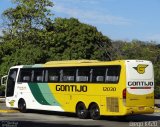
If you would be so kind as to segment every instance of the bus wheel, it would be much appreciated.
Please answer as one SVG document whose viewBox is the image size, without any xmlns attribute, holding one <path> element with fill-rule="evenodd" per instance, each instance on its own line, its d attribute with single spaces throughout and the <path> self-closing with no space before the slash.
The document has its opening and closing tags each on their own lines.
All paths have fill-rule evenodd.
<svg viewBox="0 0 160 127">
<path fill-rule="evenodd" d="M 76 112 L 77 116 L 81 119 L 86 119 L 88 116 L 88 110 L 86 108 L 85 104 L 81 102 L 77 104 L 76 108 Z"/>
<path fill-rule="evenodd" d="M 93 120 L 97 120 L 100 119 L 100 111 L 99 106 L 95 103 L 94 103 L 90 106 L 89 110 L 90 114 L 90 116 Z"/>
<path fill-rule="evenodd" d="M 18 105 L 18 109 L 19 107 L 20 112 L 25 113 L 27 112 L 26 105 L 26 101 L 25 103 L 24 99 L 20 99 Z"/>
</svg>

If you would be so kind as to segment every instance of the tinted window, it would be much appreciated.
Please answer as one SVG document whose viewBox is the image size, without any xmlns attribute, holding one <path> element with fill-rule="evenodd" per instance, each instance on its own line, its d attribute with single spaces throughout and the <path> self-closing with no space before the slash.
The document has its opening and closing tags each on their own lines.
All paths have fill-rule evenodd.
<svg viewBox="0 0 160 127">
<path fill-rule="evenodd" d="M 91 69 L 86 67 L 84 68 L 83 66 L 82 68 L 78 68 L 76 74 L 76 82 L 89 82 L 90 80 Z"/>
<path fill-rule="evenodd" d="M 24 68 L 20 70 L 20 74 L 18 80 L 18 82 L 31 82 L 32 74 L 33 71 L 30 69 L 24 69 Z"/>
<path fill-rule="evenodd" d="M 46 81 L 51 82 L 58 82 L 59 80 L 60 75 L 60 71 L 57 69 L 49 68 L 51 69 L 47 69 L 46 77 Z"/>
<path fill-rule="evenodd" d="M 107 70 L 105 80 L 106 83 L 118 83 L 120 74 L 120 71 L 121 67 L 119 66 L 111 66 L 107 67 Z"/>
<path fill-rule="evenodd" d="M 43 82 L 44 77 L 44 73 L 43 69 L 34 69 L 34 71 L 33 82 Z"/>
<path fill-rule="evenodd" d="M 6 96 L 8 97 L 13 96 L 14 92 L 15 85 L 17 74 L 18 69 L 11 69 L 9 73 L 7 83 L 7 87 Z"/>
<path fill-rule="evenodd" d="M 66 68 L 64 69 L 63 70 L 63 77 L 62 81 L 65 82 L 75 82 L 75 79 L 76 69 L 70 68 Z"/>
<path fill-rule="evenodd" d="M 25 68 L 21 69 L 20 74 L 18 81 L 21 82 L 60 82 L 83 82 L 102 83 L 118 83 L 120 75 L 121 66 L 117 65 L 113 66 L 109 66 L 85 67 L 75 67 L 57 68 L 48 68 L 44 69 L 40 68 L 28 69 Z"/>
<path fill-rule="evenodd" d="M 37 68 L 38 69 L 24 68 L 20 70 L 20 74 L 18 80 L 18 82 L 43 82 L 44 77 L 44 73 L 43 69 Z"/>
<path fill-rule="evenodd" d="M 102 83 L 105 82 L 106 68 L 107 67 L 96 67 L 94 68 L 93 69 L 93 75 L 92 82 L 98 82 Z"/>
</svg>

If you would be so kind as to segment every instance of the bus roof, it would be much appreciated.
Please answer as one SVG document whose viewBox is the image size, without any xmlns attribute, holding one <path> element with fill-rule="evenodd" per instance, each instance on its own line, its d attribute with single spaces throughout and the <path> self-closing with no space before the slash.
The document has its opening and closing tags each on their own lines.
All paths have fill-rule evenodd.
<svg viewBox="0 0 160 127">
<path fill-rule="evenodd" d="M 60 67 L 71 66 L 89 66 L 92 65 L 90 66 L 103 65 L 113 65 L 111 64 L 117 65 L 115 64 L 125 63 L 124 60 L 120 60 L 119 62 L 119 60 L 113 61 L 106 61 L 92 60 L 67 60 L 63 61 L 51 61 L 44 64 L 45 67 L 50 67 L 54 66 L 57 67 L 62 66 Z"/>
<path fill-rule="evenodd" d="M 41 64 L 25 65 L 21 65 L 10 67 L 13 68 L 27 68 L 42 67 L 48 67 L 57 66 L 55 67 L 62 66 L 77 66 L 77 65 L 79 66 L 88 65 L 86 66 L 91 65 L 104 65 L 108 64 L 109 65 L 116 64 L 114 65 L 122 63 L 120 64 L 122 64 L 126 62 L 143 62 L 148 60 L 123 60 L 107 61 L 91 60 L 64 60 L 62 61 L 51 61 L 44 63 L 46 64 Z"/>
<path fill-rule="evenodd" d="M 72 64 L 77 63 L 95 63 L 100 62 L 102 61 L 94 60 L 66 60 L 62 61 L 51 61 L 44 63 L 47 64 L 69 64 L 74 63 Z"/>
</svg>

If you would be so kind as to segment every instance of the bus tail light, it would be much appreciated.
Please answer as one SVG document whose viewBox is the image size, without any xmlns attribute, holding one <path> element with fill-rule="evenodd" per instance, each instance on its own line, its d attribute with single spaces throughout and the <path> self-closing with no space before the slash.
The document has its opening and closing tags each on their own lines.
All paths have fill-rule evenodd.
<svg viewBox="0 0 160 127">
<path fill-rule="evenodd" d="M 123 99 L 126 99 L 126 88 L 124 89 L 122 95 L 123 93 Z"/>
</svg>

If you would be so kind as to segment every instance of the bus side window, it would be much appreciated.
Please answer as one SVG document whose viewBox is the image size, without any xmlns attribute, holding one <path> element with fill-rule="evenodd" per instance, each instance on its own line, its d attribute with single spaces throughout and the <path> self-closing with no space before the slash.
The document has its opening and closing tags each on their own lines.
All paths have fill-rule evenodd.
<svg viewBox="0 0 160 127">
<path fill-rule="evenodd" d="M 59 80 L 60 74 L 59 70 L 55 68 L 56 69 L 52 68 L 50 68 L 46 71 L 48 71 L 47 82 L 58 82 Z"/>
<path fill-rule="evenodd" d="M 119 66 L 109 66 L 111 67 L 107 67 L 107 70 L 105 80 L 106 83 L 118 83 L 119 78 L 120 74 L 120 71 L 121 67 Z"/>
<path fill-rule="evenodd" d="M 106 71 L 106 67 L 94 67 L 93 70 L 93 78 L 92 82 L 96 83 L 100 82 L 98 83 L 103 83 L 105 78 L 104 79 Z"/>
<path fill-rule="evenodd" d="M 24 76 L 23 78 L 23 82 L 29 82 L 30 80 L 30 76 Z"/>
<path fill-rule="evenodd" d="M 96 78 L 96 82 L 103 82 L 104 80 L 104 76 L 97 76 Z"/>
<path fill-rule="evenodd" d="M 18 82 L 31 82 L 32 70 L 30 69 L 25 69 L 27 68 L 24 69 L 23 67 L 20 71 L 20 76 L 19 74 Z"/>
<path fill-rule="evenodd" d="M 81 67 L 83 68 L 78 68 L 76 74 L 76 82 L 89 82 L 90 74 L 91 70 L 89 68 L 85 68 Z"/>
<path fill-rule="evenodd" d="M 49 76 L 49 82 L 57 82 L 58 80 L 58 76 Z"/>
<path fill-rule="evenodd" d="M 64 68 L 63 71 L 63 82 L 74 82 L 75 80 L 76 69 L 70 68 Z"/>
<path fill-rule="evenodd" d="M 36 68 L 38 69 L 34 69 L 34 71 L 33 82 L 43 82 L 44 77 L 43 79 L 44 76 L 44 72 L 43 69 L 42 69 Z"/>
</svg>

